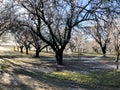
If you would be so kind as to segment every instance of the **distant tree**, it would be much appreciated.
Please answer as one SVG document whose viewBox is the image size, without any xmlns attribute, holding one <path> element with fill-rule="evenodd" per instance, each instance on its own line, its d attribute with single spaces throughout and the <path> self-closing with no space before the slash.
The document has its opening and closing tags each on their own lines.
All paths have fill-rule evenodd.
<svg viewBox="0 0 120 90">
<path fill-rule="evenodd" d="M 9 29 L 11 25 L 11 21 L 14 16 L 13 14 L 14 12 L 13 8 L 13 4 L 9 2 L 7 3 L 2 2 L 4 1 L 1 2 L 0 0 L 0 7 L 1 5 L 0 10 L 0 36 L 8 30 L 9 30 Z"/>
<path fill-rule="evenodd" d="M 104 57 L 105 55 L 106 57 L 106 54 L 107 46 L 110 41 L 110 35 L 109 37 L 110 33 L 110 29 L 108 27 L 110 26 L 106 26 L 106 24 L 103 25 L 103 23 L 101 26 L 100 21 L 97 20 L 96 23 L 96 25 L 91 27 L 87 27 L 85 31 L 93 37 L 94 40 L 95 38 L 95 40 L 99 45 L 102 51 Z M 107 28 L 106 29 L 106 27 L 107 27 Z M 95 51 L 95 48 L 94 49 Z"/>
<path fill-rule="evenodd" d="M 71 50 L 69 51 L 73 52 L 75 51 L 76 53 L 76 48 L 73 41 L 70 40 L 70 41 L 67 45 L 65 49 L 65 51 Z"/>
<path fill-rule="evenodd" d="M 111 37 L 111 43 L 114 47 L 116 52 L 116 62 L 120 61 L 119 60 L 120 52 L 120 27 L 119 18 L 115 20 L 113 20 L 112 24 Z"/>
<path fill-rule="evenodd" d="M 93 17 L 95 17 L 95 20 L 93 21 L 91 26 L 86 27 L 87 30 L 85 31 L 88 33 L 92 36 L 99 45 L 102 51 L 104 57 L 105 56 L 106 56 L 107 45 L 108 45 L 110 41 L 110 37 L 111 27 L 112 18 L 114 18 L 113 15 L 118 12 L 115 12 L 114 10 L 116 7 L 116 2 L 112 3 L 114 2 L 107 0 L 102 0 L 101 3 L 102 1 L 100 8 L 97 12 L 94 13 Z"/>
<path fill-rule="evenodd" d="M 43 42 L 40 38 L 40 37 L 37 36 L 34 32 L 30 31 L 31 32 L 31 36 L 33 40 L 32 39 L 32 44 L 35 48 L 36 50 L 35 57 L 39 57 L 39 53 L 46 47 L 49 46 Z"/>
<path fill-rule="evenodd" d="M 26 54 L 30 53 L 29 52 L 30 45 L 32 44 L 32 38 L 30 34 L 29 30 L 25 30 L 22 35 L 23 35 L 23 44 L 26 50 Z"/>
<path fill-rule="evenodd" d="M 21 54 L 22 52 L 23 54 L 23 46 L 24 48 L 23 42 L 21 36 L 23 36 L 17 33 L 15 35 L 15 39 L 19 46 Z"/>
<path fill-rule="evenodd" d="M 100 50 L 99 51 L 100 48 L 98 44 L 98 43 L 95 42 L 97 41 L 92 41 L 91 44 L 92 49 L 98 54 Z"/>
<path fill-rule="evenodd" d="M 28 53 L 30 46 L 32 43 L 32 38 L 28 28 L 22 27 L 17 27 L 13 29 L 15 29 L 14 33 L 13 31 L 11 32 L 15 34 L 15 38 L 20 48 L 20 52 L 23 53 L 23 47 L 25 47 L 26 53 L 27 55 L 29 52 Z"/>
<path fill-rule="evenodd" d="M 79 30 L 74 30 L 71 38 L 70 42 L 73 43 L 77 50 L 78 54 L 78 57 L 83 51 L 84 53 L 85 48 L 87 51 L 86 44 L 86 37 L 83 32 L 84 31 L 82 31 L 78 29 Z"/>
</svg>

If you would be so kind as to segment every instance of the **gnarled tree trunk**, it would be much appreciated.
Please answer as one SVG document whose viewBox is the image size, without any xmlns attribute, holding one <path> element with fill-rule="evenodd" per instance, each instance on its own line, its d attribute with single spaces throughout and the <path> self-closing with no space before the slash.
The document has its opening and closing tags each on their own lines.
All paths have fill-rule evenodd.
<svg viewBox="0 0 120 90">
<path fill-rule="evenodd" d="M 106 55 L 106 46 L 104 47 L 102 47 L 102 51 L 104 58 Z"/>
<path fill-rule="evenodd" d="M 56 60 L 58 65 L 63 65 L 63 51 L 57 51 L 55 54 Z"/>
<path fill-rule="evenodd" d="M 39 56 L 40 50 L 38 49 L 36 49 L 35 57 L 38 58 Z"/>
</svg>

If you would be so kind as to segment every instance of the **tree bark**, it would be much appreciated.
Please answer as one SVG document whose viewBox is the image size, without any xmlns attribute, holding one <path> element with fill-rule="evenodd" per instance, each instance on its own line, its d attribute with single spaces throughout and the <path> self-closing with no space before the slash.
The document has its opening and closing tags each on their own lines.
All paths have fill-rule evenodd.
<svg viewBox="0 0 120 90">
<path fill-rule="evenodd" d="M 106 55 L 106 47 L 102 47 L 102 51 L 104 58 Z"/>
<path fill-rule="evenodd" d="M 23 53 L 23 46 L 20 46 L 20 52 Z"/>
<path fill-rule="evenodd" d="M 58 51 L 54 54 L 57 54 L 55 55 L 56 59 L 58 65 L 63 65 L 63 52 L 62 51 Z"/>
<path fill-rule="evenodd" d="M 120 52 L 119 54 L 119 52 L 117 53 L 116 62 L 120 61 L 119 60 Z"/>
<path fill-rule="evenodd" d="M 26 47 L 26 54 L 28 54 L 29 49 L 30 48 Z"/>
<path fill-rule="evenodd" d="M 36 48 L 36 52 L 35 57 L 38 58 L 39 56 L 40 50 L 37 50 Z"/>
</svg>

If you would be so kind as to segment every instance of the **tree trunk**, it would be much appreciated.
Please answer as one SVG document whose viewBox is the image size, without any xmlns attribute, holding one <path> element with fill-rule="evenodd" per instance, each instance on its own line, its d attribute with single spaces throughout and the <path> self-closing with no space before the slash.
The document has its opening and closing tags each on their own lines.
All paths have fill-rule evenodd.
<svg viewBox="0 0 120 90">
<path fill-rule="evenodd" d="M 119 52 L 117 53 L 116 62 L 120 61 L 119 60 L 120 52 L 119 54 Z"/>
<path fill-rule="evenodd" d="M 116 67 L 117 71 L 119 68 L 119 64 L 120 63 L 116 62 Z"/>
<path fill-rule="evenodd" d="M 29 48 L 27 46 L 26 48 L 26 54 L 28 54 L 28 52 Z"/>
<path fill-rule="evenodd" d="M 78 59 L 80 56 L 80 48 L 78 48 Z"/>
<path fill-rule="evenodd" d="M 104 43 L 103 46 L 101 42 L 100 45 L 102 51 L 103 55 L 104 58 L 106 55 L 106 45 L 108 44 Z"/>
<path fill-rule="evenodd" d="M 61 51 L 59 51 L 55 53 L 56 55 L 55 54 L 56 60 L 58 65 L 63 65 L 63 52 Z"/>
<path fill-rule="evenodd" d="M 20 52 L 23 53 L 23 46 L 20 46 Z"/>
<path fill-rule="evenodd" d="M 106 48 L 104 47 L 102 47 L 102 51 L 104 58 L 106 55 Z"/>
<path fill-rule="evenodd" d="M 40 50 L 36 49 L 36 52 L 35 57 L 38 58 L 39 56 Z"/>
</svg>

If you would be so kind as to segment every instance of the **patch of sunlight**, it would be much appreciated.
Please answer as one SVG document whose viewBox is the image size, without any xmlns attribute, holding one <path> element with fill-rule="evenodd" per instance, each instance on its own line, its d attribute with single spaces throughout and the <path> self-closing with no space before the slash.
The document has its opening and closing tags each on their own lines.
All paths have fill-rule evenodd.
<svg viewBox="0 0 120 90">
<path fill-rule="evenodd" d="M 2 78 L 0 79 L 0 83 L 5 84 L 6 84 L 10 85 L 11 83 L 11 79 L 12 79 L 10 75 L 8 73 L 4 73 Z"/>
<path fill-rule="evenodd" d="M 49 77 L 61 80 L 67 80 L 75 82 L 81 84 L 97 85 L 110 86 L 120 86 L 120 77 L 119 79 L 120 75 L 120 71 L 108 71 L 110 72 L 107 71 L 105 72 L 97 72 L 85 74 L 76 72 L 53 72 L 45 75 L 48 77 Z"/>
<path fill-rule="evenodd" d="M 32 62 L 38 62 L 40 61 L 36 58 L 13 58 L 15 59 L 10 61 L 15 62 L 27 62 L 25 63 L 29 62 L 27 63 Z"/>
<path fill-rule="evenodd" d="M 69 80 L 81 83 L 90 82 L 91 81 L 91 77 L 90 76 L 86 74 L 82 74 L 74 72 L 51 72 L 53 73 L 49 73 L 48 76 L 57 78 L 61 80 Z"/>
<path fill-rule="evenodd" d="M 52 90 L 51 87 L 50 87 L 46 84 L 42 82 L 37 79 L 31 78 L 30 76 L 22 75 L 18 75 L 18 77 L 19 81 L 26 85 L 30 86 L 30 87 L 34 89 L 32 90 Z"/>
</svg>

